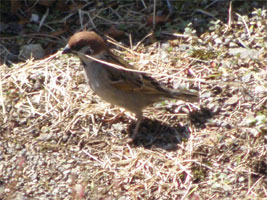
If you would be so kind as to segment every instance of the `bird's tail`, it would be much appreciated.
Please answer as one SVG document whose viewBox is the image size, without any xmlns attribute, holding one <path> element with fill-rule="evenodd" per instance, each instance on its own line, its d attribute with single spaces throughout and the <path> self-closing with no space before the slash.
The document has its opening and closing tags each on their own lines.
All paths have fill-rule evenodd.
<svg viewBox="0 0 267 200">
<path fill-rule="evenodd" d="M 180 89 L 175 89 L 171 90 L 171 92 L 173 96 L 173 98 L 179 99 L 184 101 L 191 102 L 198 102 L 199 100 L 199 94 L 198 92 L 194 90 Z"/>
</svg>

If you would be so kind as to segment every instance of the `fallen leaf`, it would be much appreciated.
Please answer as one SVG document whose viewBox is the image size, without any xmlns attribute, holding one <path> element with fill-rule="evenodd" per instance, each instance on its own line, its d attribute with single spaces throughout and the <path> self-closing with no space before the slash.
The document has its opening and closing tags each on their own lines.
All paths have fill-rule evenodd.
<svg viewBox="0 0 267 200">
<path fill-rule="evenodd" d="M 157 24 L 161 24 L 170 20 L 169 19 L 167 16 L 163 15 L 164 16 L 156 16 L 155 18 L 155 22 L 156 26 Z M 153 16 L 149 16 L 146 21 L 146 23 L 148 26 L 152 26 L 153 24 Z"/>
<path fill-rule="evenodd" d="M 227 105 L 232 105 L 237 103 L 239 99 L 237 96 L 232 96 L 232 97 L 228 99 L 225 103 Z"/>
</svg>

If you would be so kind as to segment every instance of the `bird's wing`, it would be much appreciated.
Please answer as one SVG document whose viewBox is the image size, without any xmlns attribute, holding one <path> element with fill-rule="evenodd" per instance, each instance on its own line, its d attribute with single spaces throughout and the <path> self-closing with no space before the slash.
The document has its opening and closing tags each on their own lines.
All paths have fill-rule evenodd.
<svg viewBox="0 0 267 200">
<path fill-rule="evenodd" d="M 106 68 L 107 72 L 107 78 L 110 82 L 110 85 L 120 90 L 127 92 L 132 92 L 146 94 L 151 94 L 166 95 L 167 91 L 155 80 L 144 73 L 127 71 L 122 69 L 117 69 L 108 67 Z"/>
<path fill-rule="evenodd" d="M 133 69 L 135 68 L 131 65 L 129 63 L 118 56 L 117 57 L 114 53 L 113 54 L 110 50 L 106 56 L 108 56 L 109 63 L 110 62 L 114 64 L 116 64 L 129 69 Z"/>
<path fill-rule="evenodd" d="M 163 98 L 171 98 L 182 99 L 180 100 L 195 102 L 199 100 L 199 96 L 197 92 L 179 88 L 180 89 L 169 89 L 165 87 L 158 82 L 153 78 L 147 75 L 146 73 L 142 72 L 131 71 L 120 69 L 115 68 L 107 66 L 106 69 L 106 76 L 111 86 L 125 92 L 139 93 L 145 95 L 157 95 Z M 124 60 L 118 57 L 113 54 L 108 54 L 110 55 L 109 62 L 131 69 L 135 69 Z"/>
</svg>

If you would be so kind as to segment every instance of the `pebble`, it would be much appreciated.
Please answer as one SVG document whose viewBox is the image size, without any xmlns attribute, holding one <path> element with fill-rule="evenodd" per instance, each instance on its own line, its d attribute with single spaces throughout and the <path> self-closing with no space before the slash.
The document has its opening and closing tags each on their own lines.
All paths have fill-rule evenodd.
<svg viewBox="0 0 267 200">
<path fill-rule="evenodd" d="M 41 45 L 39 44 L 30 44 L 28 45 L 23 45 L 21 48 L 20 52 L 20 56 L 21 56 L 27 59 L 34 58 L 35 60 L 40 59 L 41 59 L 45 56 L 45 52 Z"/>
</svg>

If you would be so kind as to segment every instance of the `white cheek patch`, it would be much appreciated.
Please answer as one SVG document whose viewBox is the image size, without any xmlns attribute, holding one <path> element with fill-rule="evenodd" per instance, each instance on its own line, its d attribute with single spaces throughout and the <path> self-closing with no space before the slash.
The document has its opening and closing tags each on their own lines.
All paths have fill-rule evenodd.
<svg viewBox="0 0 267 200">
<path fill-rule="evenodd" d="M 85 79 L 89 84 L 89 79 L 87 75 L 86 76 L 86 71 L 84 69 L 84 75 Z"/>
<path fill-rule="evenodd" d="M 92 90 L 96 91 L 100 86 L 98 81 L 94 81 L 93 83 L 91 80 L 90 85 L 92 89 Z"/>
</svg>

